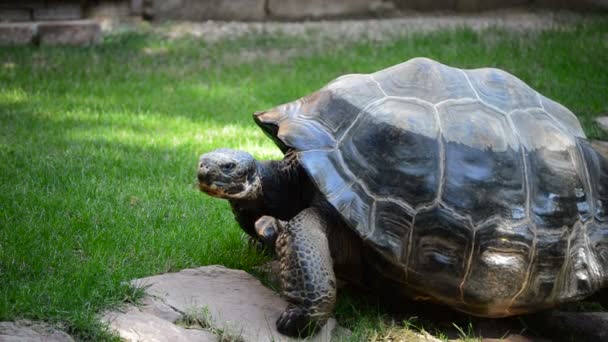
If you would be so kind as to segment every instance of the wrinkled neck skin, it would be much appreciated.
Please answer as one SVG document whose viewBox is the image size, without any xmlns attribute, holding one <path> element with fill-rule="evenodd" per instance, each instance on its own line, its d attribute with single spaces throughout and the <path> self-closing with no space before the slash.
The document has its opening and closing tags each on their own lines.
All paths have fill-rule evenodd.
<svg viewBox="0 0 608 342">
<path fill-rule="evenodd" d="M 262 216 L 267 215 L 286 221 L 290 219 L 302 210 L 310 205 L 315 192 L 314 187 L 306 173 L 299 164 L 295 154 L 288 153 L 283 160 L 275 161 L 257 161 L 256 163 L 261 185 L 261 190 L 256 198 L 240 199 L 233 199 L 229 200 L 236 219 L 242 229 L 252 237 L 257 238 L 254 225 L 256 220 Z"/>
</svg>

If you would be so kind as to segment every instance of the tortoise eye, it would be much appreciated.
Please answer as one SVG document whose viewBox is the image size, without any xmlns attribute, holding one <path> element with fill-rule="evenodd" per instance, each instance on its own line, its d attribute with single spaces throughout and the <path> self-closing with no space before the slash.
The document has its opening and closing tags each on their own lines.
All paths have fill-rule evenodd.
<svg viewBox="0 0 608 342">
<path fill-rule="evenodd" d="M 228 172 L 233 170 L 235 168 L 236 164 L 232 162 L 228 162 L 230 163 L 225 163 L 221 165 L 221 167 L 222 171 Z"/>
</svg>

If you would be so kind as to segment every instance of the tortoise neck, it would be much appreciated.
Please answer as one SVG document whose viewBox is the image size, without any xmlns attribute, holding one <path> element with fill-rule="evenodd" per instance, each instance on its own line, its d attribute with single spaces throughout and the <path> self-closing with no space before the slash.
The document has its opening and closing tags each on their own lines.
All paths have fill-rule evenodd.
<svg viewBox="0 0 608 342">
<path fill-rule="evenodd" d="M 266 161 L 258 162 L 258 169 L 260 176 L 262 198 L 265 214 L 284 220 L 289 220 L 302 210 L 310 205 L 314 192 L 313 187 L 306 173 L 300 165 L 295 154 L 287 153 L 284 159 L 277 161 Z"/>
</svg>

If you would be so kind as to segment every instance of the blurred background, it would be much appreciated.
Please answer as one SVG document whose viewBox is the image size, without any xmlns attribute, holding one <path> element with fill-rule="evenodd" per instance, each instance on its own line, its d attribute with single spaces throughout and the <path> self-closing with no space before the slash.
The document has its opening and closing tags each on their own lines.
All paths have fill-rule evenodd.
<svg viewBox="0 0 608 342">
<path fill-rule="evenodd" d="M 313 0 L 309 1 L 291 0 L 89 0 L 2 0 L 0 4 L 0 20 L 5 21 L 71 20 L 100 17 L 125 17 L 132 16 L 152 20 L 192 20 L 196 21 L 211 20 L 297 20 L 317 18 L 364 16 L 394 16 L 410 11 L 447 11 L 470 12 L 492 10 L 507 8 L 531 8 L 570 9 L 585 11 L 608 10 L 608 1 L 604 0 L 437 0 L 433 1 L 419 0 Z"/>
</svg>

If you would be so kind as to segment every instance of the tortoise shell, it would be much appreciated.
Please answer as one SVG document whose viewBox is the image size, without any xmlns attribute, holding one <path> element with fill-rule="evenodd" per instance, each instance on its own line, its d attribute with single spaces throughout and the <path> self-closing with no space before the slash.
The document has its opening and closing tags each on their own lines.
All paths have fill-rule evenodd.
<svg viewBox="0 0 608 342">
<path fill-rule="evenodd" d="M 521 313 L 584 297 L 608 283 L 608 162 L 591 148 L 575 115 L 563 106 L 541 95 L 516 77 L 504 71 L 491 68 L 464 70 L 447 66 L 426 58 L 417 58 L 372 74 L 357 74 L 340 77 L 312 95 L 255 115 L 255 120 L 283 151 L 293 150 L 319 190 L 363 240 L 404 271 L 402 282 L 405 286 L 472 314 L 497 317 Z"/>
</svg>

